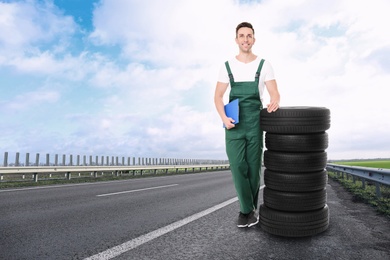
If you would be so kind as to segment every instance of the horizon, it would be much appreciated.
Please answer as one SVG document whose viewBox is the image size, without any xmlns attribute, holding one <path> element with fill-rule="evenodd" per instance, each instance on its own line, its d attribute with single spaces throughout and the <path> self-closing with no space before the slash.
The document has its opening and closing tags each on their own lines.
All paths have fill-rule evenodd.
<svg viewBox="0 0 390 260">
<path fill-rule="evenodd" d="M 137 164 L 140 160 L 145 159 L 169 159 L 178 160 L 182 159 L 201 160 L 228 160 L 226 159 L 202 158 L 174 158 L 150 157 L 146 156 L 140 157 L 120 155 L 119 156 L 101 155 L 67 154 L 50 154 L 49 161 L 51 166 L 55 164 L 55 155 L 58 155 L 58 165 L 62 165 L 63 155 L 67 156 L 66 157 L 66 165 L 69 165 L 70 159 L 70 155 L 72 155 L 72 165 L 75 166 L 77 161 L 77 156 L 79 156 L 80 164 L 82 166 L 84 155 L 86 158 L 87 165 L 90 165 L 89 161 L 91 156 L 93 165 L 97 164 L 96 163 L 96 155 L 98 158 L 98 164 L 101 164 L 101 158 L 104 157 L 104 164 L 106 164 L 107 156 L 109 159 L 109 163 L 113 163 L 112 162 L 114 156 L 115 161 L 117 156 L 120 164 L 121 164 L 123 157 L 127 166 L 128 158 L 130 158 L 130 164 L 133 165 L 133 160 Z M 338 162 L 366 161 L 390 161 L 390 157 L 388 158 L 361 158 L 339 159 L 327 159 L 327 163 Z M 16 153 L 10 153 L 8 151 L 7 159 L 8 166 L 15 166 L 16 162 Z M 39 161 L 42 166 L 46 163 L 46 157 L 47 153 L 39 153 Z M 26 154 L 19 153 L 19 164 L 24 167 L 25 165 Z M 35 163 L 36 153 L 29 153 L 29 162 L 32 167 Z M 5 152 L 0 153 L 0 166 L 4 167 Z"/>
</svg>

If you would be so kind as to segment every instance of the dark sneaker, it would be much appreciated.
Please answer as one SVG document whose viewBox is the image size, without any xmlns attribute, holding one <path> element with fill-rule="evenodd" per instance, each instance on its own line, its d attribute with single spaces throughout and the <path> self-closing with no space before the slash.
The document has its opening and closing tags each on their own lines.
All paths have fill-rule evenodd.
<svg viewBox="0 0 390 260">
<path fill-rule="evenodd" d="M 258 213 L 254 210 L 248 214 L 247 219 L 247 223 L 248 227 L 250 227 L 256 225 L 259 221 L 259 217 Z"/>
<path fill-rule="evenodd" d="M 243 227 L 247 227 L 248 225 L 248 214 L 244 214 L 241 212 L 240 211 L 238 218 L 237 226 L 241 228 Z"/>
</svg>

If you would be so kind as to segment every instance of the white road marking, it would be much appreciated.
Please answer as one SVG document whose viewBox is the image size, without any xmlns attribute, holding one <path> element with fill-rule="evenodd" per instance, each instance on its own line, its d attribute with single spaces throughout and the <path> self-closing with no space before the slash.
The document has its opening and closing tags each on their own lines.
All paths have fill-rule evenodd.
<svg viewBox="0 0 390 260">
<path fill-rule="evenodd" d="M 108 260 L 118 256 L 131 250 L 141 245 L 161 236 L 174 230 L 196 220 L 200 218 L 216 211 L 239 200 L 235 197 L 222 203 L 188 217 L 156 230 L 136 238 L 114 247 L 92 256 L 84 259 L 85 260 Z M 266 186 L 264 185 L 260 187 L 260 190 Z"/>
<path fill-rule="evenodd" d="M 134 190 L 124 191 L 120 192 L 112 193 L 97 195 L 97 197 L 109 196 L 121 194 L 128 193 L 137 192 L 141 191 L 157 189 L 169 187 L 176 186 L 180 184 L 172 184 L 170 185 L 159 186 L 153 187 L 140 189 Z"/>
</svg>

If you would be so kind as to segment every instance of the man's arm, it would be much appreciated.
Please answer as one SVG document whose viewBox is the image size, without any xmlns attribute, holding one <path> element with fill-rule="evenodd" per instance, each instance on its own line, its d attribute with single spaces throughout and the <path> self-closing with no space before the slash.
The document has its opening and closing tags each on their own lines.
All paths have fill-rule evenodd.
<svg viewBox="0 0 390 260">
<path fill-rule="evenodd" d="M 224 107 L 223 98 L 229 84 L 230 83 L 227 83 L 217 82 L 214 99 L 214 102 L 217 110 L 221 118 L 227 129 L 230 129 L 236 126 L 232 123 L 236 122 L 231 118 L 228 118 L 226 115 Z"/>
<path fill-rule="evenodd" d="M 267 105 L 267 110 L 269 113 L 274 112 L 279 108 L 280 99 L 280 95 L 278 90 L 276 80 L 269 80 L 271 81 L 266 81 L 265 84 L 267 88 L 267 90 L 270 96 L 270 104 Z"/>
</svg>

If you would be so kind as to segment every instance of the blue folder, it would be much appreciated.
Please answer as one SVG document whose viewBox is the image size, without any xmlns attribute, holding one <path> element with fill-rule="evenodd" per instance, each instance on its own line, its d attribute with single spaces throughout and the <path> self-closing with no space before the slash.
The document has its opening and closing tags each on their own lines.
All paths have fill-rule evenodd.
<svg viewBox="0 0 390 260">
<path fill-rule="evenodd" d="M 223 107 L 225 107 L 225 110 L 226 116 L 231 118 L 236 121 L 232 124 L 236 124 L 239 123 L 239 99 L 236 99 L 232 101 Z M 225 124 L 223 124 L 223 128 L 225 128 Z"/>
</svg>

